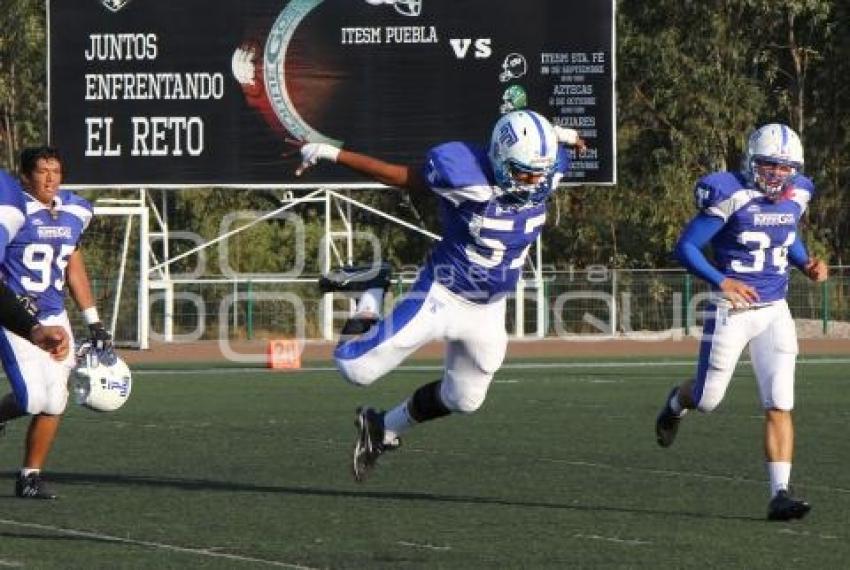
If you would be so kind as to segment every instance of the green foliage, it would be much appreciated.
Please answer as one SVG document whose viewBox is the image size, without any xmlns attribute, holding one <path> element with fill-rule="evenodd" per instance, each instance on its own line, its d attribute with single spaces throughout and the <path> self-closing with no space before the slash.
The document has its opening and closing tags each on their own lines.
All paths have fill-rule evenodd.
<svg viewBox="0 0 850 570">
<path fill-rule="evenodd" d="M 18 152 L 23 146 L 45 140 L 46 134 L 46 73 L 45 60 L 46 46 L 44 0 L 0 0 L 0 91 L 0 167 L 15 168 Z"/>
<path fill-rule="evenodd" d="M 806 169 L 819 191 L 803 230 L 811 250 L 835 263 L 846 263 L 850 221 L 845 215 L 850 155 L 850 35 L 850 6 L 837 0 L 661 0 L 654 2 L 619 0 L 617 8 L 617 185 L 611 188 L 579 187 L 557 195 L 546 231 L 546 263 L 561 266 L 601 263 L 622 267 L 671 266 L 669 254 L 683 225 L 693 214 L 691 191 L 697 178 L 713 170 L 737 169 L 749 130 L 768 121 L 786 122 L 802 134 L 806 151 Z M 43 0 L 0 0 L 0 154 L 0 167 L 13 168 L 21 145 L 45 140 L 45 17 Z M 221 221 L 230 212 L 250 210 L 269 212 L 281 205 L 271 193 L 224 190 L 201 190 L 176 194 L 172 204 L 175 229 L 190 229 L 210 240 L 222 232 Z M 265 222 L 231 239 L 226 253 L 230 266 L 246 272 L 274 271 L 293 266 L 293 226 L 285 221 Z M 373 231 L 384 244 L 384 256 L 397 264 L 417 263 L 431 242 L 369 214 L 357 215 L 355 229 Z M 354 197 L 386 212 L 436 228 L 433 203 L 414 196 L 413 208 L 393 191 L 372 194 L 356 193 Z M 323 208 L 298 209 L 304 220 L 307 250 L 306 271 L 318 270 Z M 211 272 L 220 271 L 223 254 L 208 260 Z M 354 252 L 364 254 L 370 245 L 358 241 Z M 176 243 L 172 251 L 192 246 Z"/>
</svg>

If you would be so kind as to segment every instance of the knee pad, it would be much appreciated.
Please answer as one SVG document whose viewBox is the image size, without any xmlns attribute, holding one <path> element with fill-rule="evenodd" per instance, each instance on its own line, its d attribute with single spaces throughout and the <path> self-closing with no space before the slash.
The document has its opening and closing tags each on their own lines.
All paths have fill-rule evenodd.
<svg viewBox="0 0 850 570">
<path fill-rule="evenodd" d="M 762 405 L 765 410 L 773 409 L 789 412 L 793 410 L 795 402 L 794 385 L 793 379 L 789 382 L 783 383 L 778 382 L 772 386 L 771 392 L 765 395 Z"/>
<path fill-rule="evenodd" d="M 48 399 L 40 413 L 59 416 L 63 414 L 67 406 L 68 394 L 67 389 L 64 393 Z"/>
<path fill-rule="evenodd" d="M 482 390 L 474 390 L 467 387 L 462 391 L 457 389 L 457 386 L 451 389 L 449 383 L 443 382 L 441 386 L 441 390 L 440 394 L 444 404 L 448 408 L 452 411 L 465 414 L 470 414 L 476 411 L 482 406 L 486 396 L 486 389 Z"/>
<path fill-rule="evenodd" d="M 709 387 L 705 387 L 698 402 L 696 404 L 698 410 L 704 413 L 709 413 L 715 410 L 722 400 L 725 394 L 725 390 L 717 389 L 712 389 Z"/>
<path fill-rule="evenodd" d="M 26 409 L 22 411 L 29 415 L 35 415 L 44 412 L 47 405 L 47 400 L 46 395 L 42 392 L 38 393 L 30 392 L 27 394 Z"/>
<path fill-rule="evenodd" d="M 358 386 L 367 386 L 374 382 L 379 376 L 368 363 L 358 359 L 348 360 L 337 358 L 336 361 L 337 369 L 346 381 Z"/>
</svg>

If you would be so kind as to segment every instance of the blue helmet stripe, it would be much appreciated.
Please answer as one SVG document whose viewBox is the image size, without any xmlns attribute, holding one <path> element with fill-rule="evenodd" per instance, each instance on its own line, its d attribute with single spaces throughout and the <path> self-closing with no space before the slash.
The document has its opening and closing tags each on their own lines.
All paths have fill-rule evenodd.
<svg viewBox="0 0 850 570">
<path fill-rule="evenodd" d="M 547 148 L 545 132 L 541 123 L 536 114 L 532 113 L 528 113 L 535 125 L 537 129 L 541 143 L 541 156 L 546 156 L 548 150 Z"/>
</svg>

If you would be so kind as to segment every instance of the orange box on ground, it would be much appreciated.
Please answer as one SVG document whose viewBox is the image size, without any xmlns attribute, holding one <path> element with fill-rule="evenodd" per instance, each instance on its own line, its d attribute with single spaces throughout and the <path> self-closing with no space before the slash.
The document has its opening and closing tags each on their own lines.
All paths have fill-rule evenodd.
<svg viewBox="0 0 850 570">
<path fill-rule="evenodd" d="M 301 369 L 301 345 L 297 340 L 287 339 L 276 339 L 268 341 L 268 367 L 272 369 Z"/>
</svg>

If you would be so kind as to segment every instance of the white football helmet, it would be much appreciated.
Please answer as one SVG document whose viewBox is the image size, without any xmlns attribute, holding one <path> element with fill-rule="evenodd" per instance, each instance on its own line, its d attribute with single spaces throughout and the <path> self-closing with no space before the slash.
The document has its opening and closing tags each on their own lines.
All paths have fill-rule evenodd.
<svg viewBox="0 0 850 570">
<path fill-rule="evenodd" d="M 106 412 L 114 411 L 123 406 L 130 396 L 132 385 L 131 373 L 126 363 L 111 350 L 98 352 L 84 345 L 78 352 L 78 360 L 69 380 L 69 388 L 77 404 L 95 411 Z"/>
<path fill-rule="evenodd" d="M 797 134 L 788 126 L 776 123 L 772 123 L 761 127 L 754 131 L 749 137 L 745 162 L 746 173 L 755 186 L 771 197 L 780 196 L 785 190 L 786 184 L 790 178 L 802 170 L 804 163 L 803 147 Z M 788 166 L 792 169 L 790 174 L 765 176 L 757 170 L 757 164 L 775 164 Z"/>
<path fill-rule="evenodd" d="M 489 157 L 497 185 L 508 194 L 526 200 L 547 180 L 556 163 L 558 152 L 558 142 L 554 129 L 548 120 L 538 113 L 528 110 L 517 110 L 503 115 L 496 124 L 493 131 L 489 151 Z M 534 184 L 522 183 L 514 177 L 520 173 L 534 176 L 541 175 L 540 181 Z"/>
</svg>

